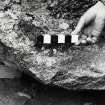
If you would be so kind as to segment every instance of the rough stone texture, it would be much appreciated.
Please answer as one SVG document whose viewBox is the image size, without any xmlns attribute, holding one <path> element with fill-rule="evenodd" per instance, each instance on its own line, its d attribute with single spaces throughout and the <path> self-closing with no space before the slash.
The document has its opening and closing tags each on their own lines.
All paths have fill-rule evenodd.
<svg viewBox="0 0 105 105">
<path fill-rule="evenodd" d="M 62 33 L 68 32 L 70 33 L 72 31 L 73 27 L 69 29 L 64 31 L 60 29 L 58 27 L 62 22 L 66 22 L 72 26 L 72 24 L 77 23 L 79 17 L 73 20 L 67 20 L 60 18 L 61 19 L 56 19 L 50 16 L 50 12 L 46 9 L 46 3 L 47 2 L 43 3 L 36 1 L 38 5 L 34 7 L 38 8 L 34 10 L 31 6 L 32 2 L 28 3 L 25 0 L 21 5 L 19 4 L 11 4 L 11 8 L 6 11 L 1 10 L 0 17 L 0 39 L 2 43 L 3 43 L 11 49 L 13 49 L 12 52 L 15 56 L 16 57 L 16 61 L 20 64 L 21 70 L 30 74 L 36 79 L 40 80 L 42 83 L 50 85 L 54 85 L 62 87 L 68 89 L 105 89 L 105 84 L 104 80 L 105 74 L 104 68 L 105 70 L 105 47 L 104 38 L 100 39 L 99 40 L 96 44 L 92 45 L 85 46 L 81 46 L 75 47 L 77 46 L 68 47 L 62 46 L 58 48 L 57 52 L 52 54 L 52 50 L 46 50 L 40 51 L 36 49 L 35 44 L 35 40 L 36 38 L 39 34 L 48 33 L 52 34 L 57 33 L 64 32 Z"/>
<path fill-rule="evenodd" d="M 13 51 L 2 43 L 0 41 L 0 79 L 3 78 L 20 78 L 21 76 L 21 74 L 19 70 L 18 62 L 16 62 L 15 58 L 12 52 L 13 52 Z"/>
</svg>

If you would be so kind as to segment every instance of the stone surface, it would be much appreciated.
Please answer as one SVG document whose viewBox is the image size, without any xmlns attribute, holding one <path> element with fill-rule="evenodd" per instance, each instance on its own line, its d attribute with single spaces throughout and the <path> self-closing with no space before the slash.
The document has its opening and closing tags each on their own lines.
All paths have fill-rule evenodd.
<svg viewBox="0 0 105 105">
<path fill-rule="evenodd" d="M 6 46 L 2 43 L 0 41 L 0 78 L 20 78 L 21 76 L 21 72 L 20 74 L 18 63 L 16 61 L 11 49 Z"/>
<path fill-rule="evenodd" d="M 36 81 L 30 77 L 26 76 L 25 75 L 23 79 L 0 79 L 0 105 L 85 105 L 89 104 L 94 105 L 104 105 L 105 101 L 104 96 L 105 98 L 105 92 L 103 91 L 68 91 L 64 89 L 55 87 L 48 87 L 41 84 Z M 22 93 L 26 94 L 32 97 L 31 99 L 30 99 L 24 95 L 19 96 L 21 95 L 18 94 Z"/>
<path fill-rule="evenodd" d="M 105 89 L 105 84 L 104 80 L 105 74 L 104 68 L 105 70 L 105 47 L 104 38 L 100 39 L 96 44 L 84 46 L 71 46 L 73 47 L 66 46 L 62 46 L 58 48 L 57 47 L 57 52 L 53 54 L 51 49 L 47 54 L 45 50 L 41 51 L 37 50 L 35 46 L 36 37 L 41 34 L 48 33 L 53 33 L 53 34 L 62 32 L 59 28 L 59 24 L 64 21 L 65 21 L 69 24 L 68 20 L 62 19 L 55 19 L 50 16 L 49 17 L 49 13 L 44 7 L 31 12 L 31 14 L 29 14 L 24 11 L 19 7 L 22 7 L 18 5 L 16 10 L 16 5 L 13 4 L 11 9 L 7 12 L 5 12 L 3 17 L 0 17 L 0 39 L 3 44 L 11 49 L 13 54 L 16 58 L 15 58 L 21 68 L 21 72 L 22 71 L 26 72 L 34 77 L 34 78 L 47 85 L 54 85 L 65 88 L 70 90 L 71 89 Z M 72 30 L 73 29 L 70 29 L 63 31 L 65 34 L 65 32 L 69 32 L 69 34 Z M 12 17 L 15 15 L 17 19 Z"/>
<path fill-rule="evenodd" d="M 21 92 L 25 90 L 27 88 L 25 87 L 24 87 L 22 83 L 21 83 L 19 79 L 5 79 L 7 78 L 3 79 L 0 78 L 0 105 L 26 105 L 27 101 L 31 100 L 30 99 L 24 96 L 21 96 L 17 93 L 20 92 Z M 25 94 L 27 94 L 26 91 Z"/>
</svg>

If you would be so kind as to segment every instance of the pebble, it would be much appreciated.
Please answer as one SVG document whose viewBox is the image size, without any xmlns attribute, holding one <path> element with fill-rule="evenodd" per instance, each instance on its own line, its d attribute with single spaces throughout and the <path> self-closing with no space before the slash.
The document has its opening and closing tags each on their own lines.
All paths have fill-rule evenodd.
<svg viewBox="0 0 105 105">
<path fill-rule="evenodd" d="M 88 42 L 85 40 L 81 40 L 81 42 L 79 43 L 85 44 Z"/>
<path fill-rule="evenodd" d="M 89 37 L 87 39 L 88 42 L 95 43 L 97 41 L 97 37 L 91 37 L 93 38 Z"/>
<path fill-rule="evenodd" d="M 50 52 L 49 48 L 48 50 L 44 50 L 43 52 L 45 55 L 49 53 Z"/>
<path fill-rule="evenodd" d="M 53 54 L 57 54 L 57 50 L 55 49 L 53 49 Z"/>
<path fill-rule="evenodd" d="M 25 97 L 29 99 L 31 99 L 31 96 L 25 93 L 21 92 L 17 92 L 17 95 L 21 97 Z"/>
<path fill-rule="evenodd" d="M 41 49 L 42 51 L 45 50 L 45 47 L 42 47 Z"/>
<path fill-rule="evenodd" d="M 91 39 L 97 41 L 97 37 L 94 37 Z"/>
<path fill-rule="evenodd" d="M 82 35 L 81 38 L 83 39 L 87 39 L 87 36 L 86 35 Z"/>
<path fill-rule="evenodd" d="M 92 43 L 95 43 L 97 41 L 97 37 L 93 37 L 92 39 Z"/>
<path fill-rule="evenodd" d="M 91 36 L 90 38 L 89 36 L 87 39 L 88 42 L 91 42 L 92 40 Z"/>
<path fill-rule="evenodd" d="M 67 23 L 63 23 L 59 25 L 59 29 L 60 28 L 65 30 L 69 28 L 69 25 Z"/>
</svg>

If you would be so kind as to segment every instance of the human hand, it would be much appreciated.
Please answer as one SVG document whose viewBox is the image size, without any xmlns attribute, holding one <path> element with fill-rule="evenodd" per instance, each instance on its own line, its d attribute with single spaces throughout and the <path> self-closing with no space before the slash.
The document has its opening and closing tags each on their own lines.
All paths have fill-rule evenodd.
<svg viewBox="0 0 105 105">
<path fill-rule="evenodd" d="M 105 5 L 101 2 L 99 0 L 99 2 L 88 10 L 80 19 L 80 20 L 77 25 L 75 29 L 71 34 L 72 35 L 79 35 L 79 33 L 83 31 L 83 33 L 89 37 L 96 37 L 97 40 L 97 38 L 101 33 L 104 27 L 105 21 Z"/>
</svg>

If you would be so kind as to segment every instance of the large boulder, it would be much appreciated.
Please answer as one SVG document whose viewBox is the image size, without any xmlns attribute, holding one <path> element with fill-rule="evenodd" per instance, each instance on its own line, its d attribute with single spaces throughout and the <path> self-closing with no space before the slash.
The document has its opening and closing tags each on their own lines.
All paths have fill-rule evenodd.
<svg viewBox="0 0 105 105">
<path fill-rule="evenodd" d="M 31 14 L 27 13 L 24 12 L 26 11 L 20 11 L 23 9 L 15 4 L 15 6 L 12 5 L 12 10 L 6 11 L 1 11 L 0 20 L 0 39 L 3 44 L 11 49 L 14 56 L 21 69 L 20 70 L 25 72 L 33 76 L 34 78 L 47 85 L 54 85 L 68 89 L 102 89 L 100 90 L 105 89 L 105 84 L 104 80 L 105 76 L 105 48 L 104 37 L 97 42 L 97 43 L 93 45 L 83 46 L 74 46 L 68 47 L 68 48 L 64 46 L 60 48 L 56 51 L 54 48 L 53 51 L 49 49 L 47 50 L 43 49 L 39 51 L 35 46 L 36 37 L 40 34 L 47 33 L 45 32 L 52 33 L 60 33 L 62 30 L 59 29 L 59 24 L 63 22 L 63 21 L 68 23 L 69 24 L 70 24 L 70 20 L 68 21 L 64 19 L 55 19 L 49 16 L 49 12 L 45 11 L 45 8 L 39 9 L 35 11 L 32 11 Z M 70 32 L 73 30 L 71 29 L 67 30 L 65 30 Z M 73 21 L 72 19 L 72 23 L 76 21 L 78 21 L 76 19 Z"/>
</svg>

